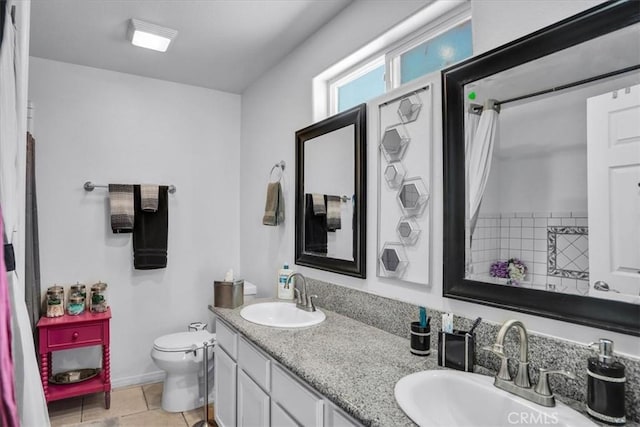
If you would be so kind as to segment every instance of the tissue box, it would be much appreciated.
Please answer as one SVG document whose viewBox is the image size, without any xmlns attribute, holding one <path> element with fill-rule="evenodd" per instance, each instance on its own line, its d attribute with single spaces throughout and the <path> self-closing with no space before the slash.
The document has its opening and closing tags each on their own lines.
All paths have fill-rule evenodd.
<svg viewBox="0 0 640 427">
<path fill-rule="evenodd" d="M 474 357 L 475 339 L 473 335 L 470 335 L 465 331 L 454 330 L 452 334 L 441 331 L 438 334 L 438 365 L 469 372 L 473 372 Z"/>
<path fill-rule="evenodd" d="M 244 304 L 244 280 L 236 280 L 231 282 L 227 281 L 214 281 L 214 306 L 222 308 L 235 308 Z"/>
</svg>

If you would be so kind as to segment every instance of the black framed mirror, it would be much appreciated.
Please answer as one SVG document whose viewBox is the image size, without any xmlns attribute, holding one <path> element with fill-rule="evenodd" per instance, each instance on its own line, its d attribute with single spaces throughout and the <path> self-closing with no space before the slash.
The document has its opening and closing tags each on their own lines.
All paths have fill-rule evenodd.
<svg viewBox="0 0 640 427">
<path fill-rule="evenodd" d="M 296 132 L 296 208 L 295 231 L 295 264 L 362 278 L 366 278 L 366 104 L 362 104 L 311 125 Z"/>
<path fill-rule="evenodd" d="M 596 201 L 604 187 L 618 191 L 624 187 L 638 198 L 637 176 L 602 186 L 593 171 L 604 164 L 604 156 L 592 150 L 592 129 L 601 121 L 588 116 L 600 100 L 636 99 L 626 111 L 637 111 L 640 98 L 640 6 L 637 1 L 618 0 L 607 2 L 500 47 L 443 70 L 444 236 L 444 273 L 443 296 L 628 334 L 640 336 L 640 255 L 640 243 L 634 230 L 640 230 L 636 212 L 617 205 L 615 200 L 630 197 L 613 194 L 601 204 Z M 593 263 L 597 258 L 608 261 L 621 256 L 625 259 L 607 284 L 598 278 Z M 530 204 L 538 195 L 550 193 L 566 184 L 570 192 L 561 197 L 565 204 L 540 208 Z M 559 163 L 562 170 L 556 177 L 547 164 L 531 161 L 550 162 L 550 152 L 572 153 L 575 148 L 583 152 Z M 576 106 L 576 120 L 553 124 L 560 108 L 568 109 L 570 104 Z M 603 227 L 616 231 L 622 244 L 608 251 L 607 237 L 599 233 Z M 628 170 L 640 170 L 640 150 L 629 149 L 632 159 L 624 167 Z M 473 113 L 487 112 L 486 120 L 474 125 Z M 490 139 L 480 139 L 473 126 L 483 127 Z M 603 206 L 609 209 L 608 223 L 595 210 Z M 473 145 L 485 144 L 485 154 L 476 156 Z M 531 116 L 533 111 L 546 111 L 546 119 Z M 536 178 L 526 177 L 528 169 L 541 174 Z M 575 257 L 562 251 L 578 248 Z M 551 137 L 541 135 L 546 130 L 556 131 Z M 510 204 L 507 212 L 495 207 Z M 582 172 L 570 172 L 575 165 Z M 637 135 L 627 141 L 640 141 Z M 522 177 L 527 183 L 518 186 Z M 518 191 L 509 193 L 510 186 Z"/>
</svg>

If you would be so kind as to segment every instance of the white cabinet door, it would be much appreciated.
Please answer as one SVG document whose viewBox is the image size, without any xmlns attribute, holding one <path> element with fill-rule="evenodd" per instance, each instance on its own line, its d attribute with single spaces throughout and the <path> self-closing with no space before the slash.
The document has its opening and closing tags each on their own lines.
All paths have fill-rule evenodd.
<svg viewBox="0 0 640 427">
<path fill-rule="evenodd" d="M 274 402 L 271 402 L 271 427 L 299 427 L 299 424 L 295 422 L 295 421 L 281 406 Z"/>
<path fill-rule="evenodd" d="M 215 419 L 219 427 L 236 427 L 236 392 L 237 376 L 236 378 L 237 367 L 236 363 L 230 358 L 222 348 L 217 345 L 214 349 L 214 369 Z"/>
<path fill-rule="evenodd" d="M 610 92 L 588 99 L 587 104 L 589 246 L 589 258 L 590 296 L 622 300 L 630 302 L 640 302 L 640 112 L 640 84 L 631 88 L 618 90 L 615 95 Z M 619 293 L 594 290 L 594 284 L 597 280 L 605 282 Z"/>
<path fill-rule="evenodd" d="M 327 412 L 325 420 L 325 427 L 358 427 L 363 425 L 361 424 L 339 409 L 332 404 L 327 404 Z"/>
<path fill-rule="evenodd" d="M 237 407 L 237 413 L 238 427 L 270 427 L 270 402 L 269 395 L 262 390 L 241 368 L 238 372 Z"/>
</svg>

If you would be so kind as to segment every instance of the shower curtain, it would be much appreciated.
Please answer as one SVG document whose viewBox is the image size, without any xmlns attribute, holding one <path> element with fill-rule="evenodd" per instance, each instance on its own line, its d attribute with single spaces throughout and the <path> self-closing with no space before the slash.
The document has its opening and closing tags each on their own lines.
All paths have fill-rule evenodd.
<svg viewBox="0 0 640 427">
<path fill-rule="evenodd" d="M 480 107 L 479 105 L 473 104 L 469 106 L 466 112 L 465 119 L 465 188 L 466 213 L 465 218 L 465 277 L 473 273 L 473 266 L 471 246 L 472 240 L 470 224 L 469 217 L 470 219 L 468 202 L 469 198 L 469 186 L 468 177 L 470 153 L 470 148 L 479 123 L 481 113 L 477 111 L 474 107 Z"/>
<path fill-rule="evenodd" d="M 36 339 L 36 325 L 40 317 L 41 303 L 40 265 L 39 252 L 38 217 L 37 209 L 35 166 L 35 140 L 29 131 L 27 137 L 26 181 L 26 220 L 25 231 L 26 235 L 25 268 L 25 301 L 33 334 Z"/>
<path fill-rule="evenodd" d="M 465 144 L 466 152 L 465 160 L 467 175 L 466 183 L 468 224 L 468 240 L 467 273 L 473 273 L 473 268 L 471 254 L 471 245 L 483 196 L 490 172 L 499 114 L 495 100 L 488 100 L 485 104 L 477 125 L 477 129 L 473 133 L 472 128 L 476 119 L 471 119 L 470 124 L 465 130 L 466 136 Z"/>
<path fill-rule="evenodd" d="M 26 307 L 22 265 L 24 258 L 21 235 L 24 207 L 24 149 L 26 130 L 26 51 L 22 53 L 22 48 L 28 49 L 28 39 L 30 4 L 28 0 L 7 0 L 3 11 L 4 17 L 0 50 L 0 205 L 3 209 L 2 214 L 7 239 L 15 248 L 18 270 L 6 273 L 7 277 L 11 316 L 12 352 L 14 365 L 13 376 L 19 421 L 24 427 L 37 426 L 49 426 L 50 424 L 36 357 L 31 325 Z M 16 5 L 20 24 L 23 28 L 18 34 L 11 15 L 11 9 Z M 12 373 L 3 371 L 3 378 Z M 0 359 L 3 359 L 9 355 L 2 353 Z"/>
<path fill-rule="evenodd" d="M 8 283 L 5 263 L 4 260 L 4 246 L 0 245 L 0 426 L 13 427 L 19 425 L 18 413 L 15 399 L 14 372 L 12 353 L 11 315 Z M 0 206 L 0 235 L 4 235 L 4 231 L 2 217 L 2 210 Z"/>
</svg>

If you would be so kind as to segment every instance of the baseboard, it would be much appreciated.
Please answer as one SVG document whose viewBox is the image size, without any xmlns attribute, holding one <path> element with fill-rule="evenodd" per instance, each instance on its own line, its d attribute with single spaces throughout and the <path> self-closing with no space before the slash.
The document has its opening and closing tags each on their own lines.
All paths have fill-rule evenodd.
<svg viewBox="0 0 640 427">
<path fill-rule="evenodd" d="M 165 377 L 165 371 L 154 371 L 156 372 L 145 373 L 145 374 L 126 377 L 118 378 L 112 378 L 112 388 L 118 388 L 136 385 L 140 385 L 159 382 L 163 381 Z"/>
</svg>

